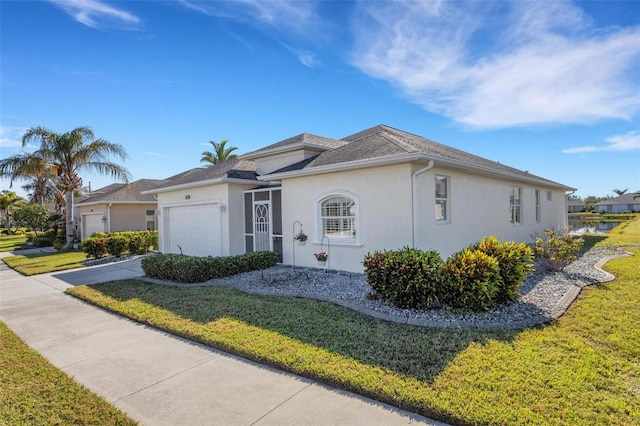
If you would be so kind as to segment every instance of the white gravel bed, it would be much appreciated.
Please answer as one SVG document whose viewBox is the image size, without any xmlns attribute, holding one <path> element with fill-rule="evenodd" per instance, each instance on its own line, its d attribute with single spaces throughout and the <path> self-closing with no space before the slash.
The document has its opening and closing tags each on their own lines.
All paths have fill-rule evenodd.
<svg viewBox="0 0 640 426">
<path fill-rule="evenodd" d="M 226 278 L 212 280 L 197 286 L 228 286 L 250 293 L 266 295 L 278 295 L 317 299 L 332 302 L 381 319 L 424 326 L 455 328 L 518 329 L 547 323 L 563 314 L 584 286 L 610 280 L 610 275 L 595 268 L 596 263 L 608 257 L 623 256 L 623 251 L 603 248 L 592 248 L 561 272 L 549 272 L 536 263 L 534 273 L 526 277 L 520 289 L 521 295 L 520 300 L 498 306 L 486 312 L 476 313 L 459 312 L 446 308 L 424 310 L 400 309 L 382 300 L 372 300 L 366 297 L 372 290 L 362 274 L 297 267 L 279 265 L 262 271 L 254 271 Z"/>
</svg>

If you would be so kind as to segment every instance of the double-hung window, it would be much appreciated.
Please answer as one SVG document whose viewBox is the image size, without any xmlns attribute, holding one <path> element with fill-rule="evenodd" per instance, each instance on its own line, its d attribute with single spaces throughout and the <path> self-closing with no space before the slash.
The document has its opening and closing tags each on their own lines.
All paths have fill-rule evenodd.
<svg viewBox="0 0 640 426">
<path fill-rule="evenodd" d="M 146 210 L 146 226 L 147 230 L 156 230 L 156 219 L 155 210 Z"/>
<path fill-rule="evenodd" d="M 522 219 L 521 216 L 521 188 L 514 186 L 510 186 L 510 223 L 515 225 L 516 224 L 520 224 Z"/>
<path fill-rule="evenodd" d="M 435 175 L 435 213 L 436 221 L 440 223 L 445 223 L 449 221 L 449 194 L 448 183 L 449 179 L 445 176 Z"/>
<path fill-rule="evenodd" d="M 342 195 L 334 195 L 323 199 L 320 203 L 320 212 L 322 231 L 322 235 L 328 237 L 332 242 L 342 242 L 351 243 L 357 241 L 357 208 L 355 199 Z"/>
</svg>

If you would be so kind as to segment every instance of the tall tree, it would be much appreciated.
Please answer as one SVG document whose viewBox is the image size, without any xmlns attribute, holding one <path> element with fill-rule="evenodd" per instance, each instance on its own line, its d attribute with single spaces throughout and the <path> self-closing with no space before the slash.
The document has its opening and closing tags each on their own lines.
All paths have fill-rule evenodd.
<svg viewBox="0 0 640 426">
<path fill-rule="evenodd" d="M 621 196 L 625 194 L 628 190 L 628 188 L 623 190 L 617 189 L 613 189 L 613 193 L 614 192 L 619 196 Z"/>
<path fill-rule="evenodd" d="M 22 139 L 23 148 L 28 142 L 35 142 L 40 144 L 39 149 L 32 154 L 43 159 L 54 170 L 61 185 L 65 196 L 66 212 L 65 218 L 66 226 L 66 245 L 71 246 L 73 242 L 73 225 L 74 191 L 82 186 L 82 182 L 79 173 L 85 171 L 109 175 L 113 178 L 128 182 L 130 175 L 125 167 L 107 160 L 111 156 L 115 156 L 123 160 L 127 157 L 123 146 L 100 139 L 96 139 L 92 130 L 87 127 L 79 127 L 65 133 L 59 134 L 40 126 L 28 128 Z"/>
<path fill-rule="evenodd" d="M 0 211 L 2 211 L 5 221 L 4 225 L 10 235 L 11 233 L 11 227 L 10 227 L 12 212 L 14 208 L 19 206 L 25 202 L 24 198 L 20 197 L 13 191 L 3 190 L 0 194 Z"/>
<path fill-rule="evenodd" d="M 28 192 L 32 193 L 32 201 L 43 206 L 47 200 L 55 196 L 56 181 L 55 183 L 56 176 L 52 172 L 50 164 L 47 163 L 45 159 L 32 153 L 23 153 L 0 160 L 0 176 L 10 178 L 10 188 L 16 179 L 25 180 L 27 183 L 22 187 Z"/>
<path fill-rule="evenodd" d="M 205 151 L 202 153 L 202 157 L 200 161 L 204 163 L 208 163 L 207 166 L 215 165 L 219 163 L 233 158 L 237 158 L 237 154 L 232 154 L 233 151 L 239 149 L 236 147 L 232 147 L 226 148 L 227 139 L 223 139 L 220 143 L 213 141 L 208 142 L 213 146 L 213 151 Z"/>
</svg>

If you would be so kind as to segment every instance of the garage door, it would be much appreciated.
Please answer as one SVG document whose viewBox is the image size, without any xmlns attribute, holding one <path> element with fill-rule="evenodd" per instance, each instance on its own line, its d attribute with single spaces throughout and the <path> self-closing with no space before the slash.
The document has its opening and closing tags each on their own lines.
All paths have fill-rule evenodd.
<svg viewBox="0 0 640 426">
<path fill-rule="evenodd" d="M 98 232 L 105 232 L 105 225 L 102 221 L 103 215 L 102 213 L 99 214 L 94 214 L 84 215 L 82 219 L 83 229 L 83 239 L 90 237 L 93 233 Z"/>
<path fill-rule="evenodd" d="M 182 253 L 186 255 L 203 256 L 222 256 L 221 224 L 220 209 L 218 204 L 203 204 L 201 205 L 169 207 L 168 212 L 169 221 L 168 226 L 168 240 L 165 246 L 165 251 L 171 253 Z"/>
</svg>

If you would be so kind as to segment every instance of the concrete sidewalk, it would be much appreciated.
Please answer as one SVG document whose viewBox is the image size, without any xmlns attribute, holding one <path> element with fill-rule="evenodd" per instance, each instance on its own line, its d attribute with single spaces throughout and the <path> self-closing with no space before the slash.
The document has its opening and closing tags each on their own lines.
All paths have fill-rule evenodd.
<svg viewBox="0 0 640 426">
<path fill-rule="evenodd" d="M 63 293 L 70 286 L 143 276 L 140 259 L 69 271 L 25 277 L 0 262 L 0 319 L 29 345 L 66 373 L 145 425 L 366 425 L 443 424 L 352 393 L 325 386 L 314 381 L 258 364 L 170 335 L 91 306 Z"/>
</svg>

